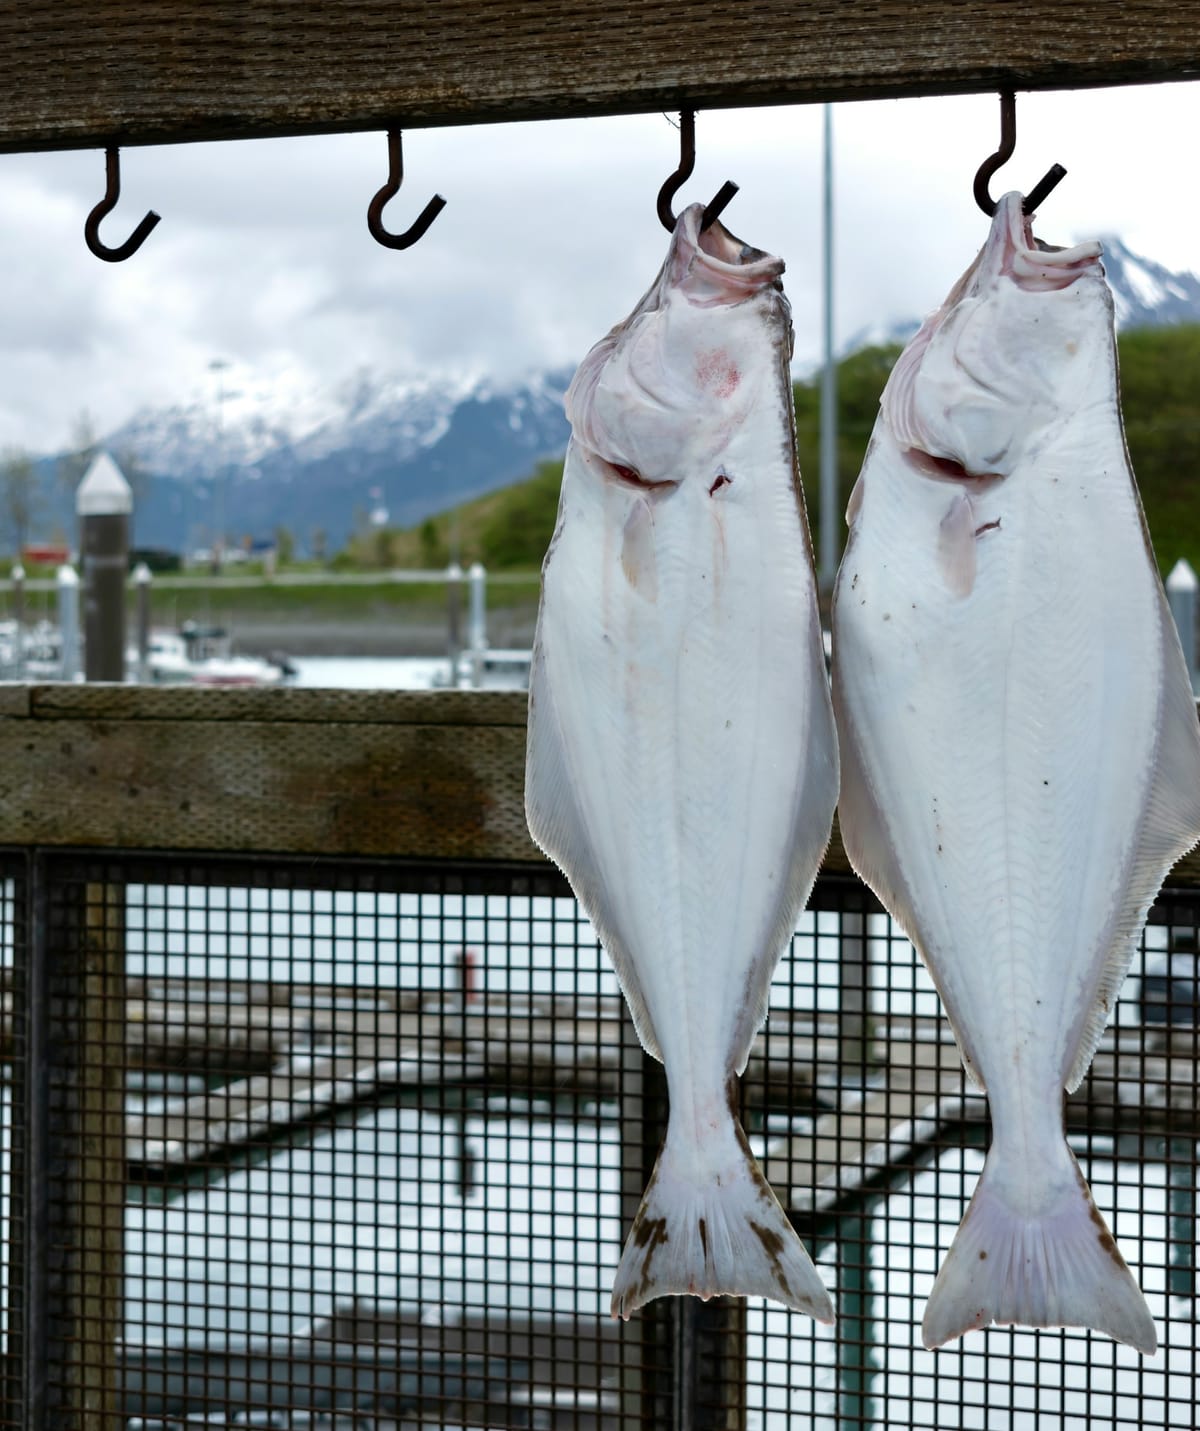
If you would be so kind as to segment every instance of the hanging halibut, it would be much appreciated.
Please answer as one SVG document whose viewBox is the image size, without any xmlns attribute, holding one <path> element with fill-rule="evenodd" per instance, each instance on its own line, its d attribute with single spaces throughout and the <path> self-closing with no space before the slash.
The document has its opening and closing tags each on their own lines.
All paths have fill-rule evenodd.
<svg viewBox="0 0 1200 1431">
<path fill-rule="evenodd" d="M 1110 295 L 1094 242 L 1066 250 L 1042 249 L 1033 239 L 1017 193 L 1001 200 L 982 253 L 902 355 L 883 394 L 880 417 L 849 510 L 850 533 L 834 600 L 834 699 L 843 759 L 840 823 L 850 860 L 913 940 L 941 991 L 969 1075 L 988 1091 L 994 1136 L 977 1190 L 931 1293 L 922 1333 L 929 1348 L 992 1322 L 1093 1327 L 1148 1353 L 1157 1346 L 1153 1321 L 1064 1139 L 1063 1099 L 1084 1077 L 1165 871 L 1200 837 L 1200 731 L 1186 669 L 1153 557 L 1123 440 Z"/>
<path fill-rule="evenodd" d="M 824 666 L 813 569 L 796 467 L 789 365 L 791 330 L 780 260 L 746 247 L 718 224 L 701 233 L 698 204 L 680 215 L 662 271 L 640 305 L 585 358 L 566 398 L 573 434 L 566 460 L 557 527 L 547 555 L 530 684 L 526 809 L 531 835 L 566 873 L 616 968 L 643 1045 L 665 1064 L 671 1104 L 667 1137 L 616 1273 L 612 1312 L 625 1316 L 650 1299 L 669 1294 L 757 1294 L 831 1321 L 832 1305 L 817 1272 L 753 1159 L 733 1107 L 736 1084 L 766 1011 L 770 979 L 807 897 L 830 833 L 838 780 L 836 741 Z"/>
</svg>

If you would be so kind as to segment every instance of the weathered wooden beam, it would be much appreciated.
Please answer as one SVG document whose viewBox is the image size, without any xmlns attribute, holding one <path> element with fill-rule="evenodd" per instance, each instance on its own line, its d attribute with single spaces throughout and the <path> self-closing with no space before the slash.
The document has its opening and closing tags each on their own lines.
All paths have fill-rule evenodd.
<svg viewBox="0 0 1200 1431">
<path fill-rule="evenodd" d="M 670 0 L 441 0 L 437 3 L 359 0 L 320 5 L 298 0 L 61 0 L 53 5 L 4 3 L 0 8 L 0 151 L 177 142 L 532 119 L 792 102 L 1151 82 L 1200 76 L 1200 0 L 1102 0 L 1062 7 L 1020 0 L 766 0 L 751 7 L 725 0 L 700 5 Z"/>
<path fill-rule="evenodd" d="M 398 692 L 45 685 L 0 687 L 0 845 L 350 856 L 546 863 L 528 834 L 523 810 L 527 696 L 522 692 Z M 1178 862 L 1167 884 L 1200 887 L 1199 849 Z M 825 874 L 851 874 L 836 824 L 822 868 Z"/>
</svg>

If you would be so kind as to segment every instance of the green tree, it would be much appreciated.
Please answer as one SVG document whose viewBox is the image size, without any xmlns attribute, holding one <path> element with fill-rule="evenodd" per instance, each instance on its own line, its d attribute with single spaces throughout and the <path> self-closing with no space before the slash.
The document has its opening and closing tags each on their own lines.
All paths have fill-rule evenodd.
<svg viewBox="0 0 1200 1431">
<path fill-rule="evenodd" d="M 289 564 L 294 560 L 295 542 L 292 532 L 287 526 L 281 524 L 275 528 L 274 538 L 277 560 L 280 565 Z"/>
<path fill-rule="evenodd" d="M 372 530 L 369 543 L 371 564 L 380 569 L 386 570 L 394 564 L 392 558 L 392 533 L 385 527 L 379 527 Z"/>
<path fill-rule="evenodd" d="M 511 489 L 507 501 L 492 514 L 480 533 L 483 563 L 488 567 L 529 569 L 540 566 L 554 531 L 563 470 L 562 460 L 542 462 L 529 480 Z"/>
<path fill-rule="evenodd" d="M 837 376 L 837 522 L 840 528 L 848 499 L 861 467 L 877 415 L 880 396 L 901 349 L 899 345 L 867 347 L 839 362 Z M 819 470 L 820 425 L 819 421 L 821 374 L 818 370 L 812 378 L 794 385 L 798 455 L 810 531 L 817 533 L 820 521 Z"/>
<path fill-rule="evenodd" d="M 73 512 L 75 494 L 79 484 L 99 449 L 98 439 L 93 421 L 87 410 L 83 408 L 72 421 L 69 449 L 59 457 L 56 467 L 57 484 L 61 498 L 65 498 Z"/>
<path fill-rule="evenodd" d="M 28 541 L 33 520 L 40 506 L 35 464 L 29 454 L 22 449 L 10 445 L 0 455 L 0 505 L 6 530 L 18 560 Z"/>
<path fill-rule="evenodd" d="M 428 517 L 420 526 L 418 536 L 421 565 L 426 568 L 441 568 L 448 564 L 448 549 L 434 518 Z"/>
</svg>

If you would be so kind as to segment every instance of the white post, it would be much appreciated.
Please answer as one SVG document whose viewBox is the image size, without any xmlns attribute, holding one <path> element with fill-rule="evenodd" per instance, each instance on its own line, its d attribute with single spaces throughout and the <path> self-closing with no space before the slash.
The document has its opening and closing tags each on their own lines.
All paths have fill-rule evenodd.
<svg viewBox="0 0 1200 1431">
<path fill-rule="evenodd" d="M 482 685 L 484 656 L 487 646 L 486 622 L 486 573 L 481 563 L 475 561 L 468 571 L 469 595 L 468 642 L 471 664 L 472 684 L 476 689 Z"/>
<path fill-rule="evenodd" d="M 450 674 L 449 683 L 451 687 L 457 688 L 459 681 L 459 661 L 461 649 L 461 591 L 463 572 L 461 567 L 457 561 L 451 561 L 446 571 L 448 627 L 447 642 Z"/>
<path fill-rule="evenodd" d="M 150 630 L 151 605 L 150 601 L 152 576 L 148 564 L 140 561 L 133 574 L 136 592 L 136 633 L 139 682 L 144 682 L 147 676 Z"/>
<path fill-rule="evenodd" d="M 1172 569 L 1165 583 L 1169 607 L 1175 622 L 1194 693 L 1197 689 L 1197 633 L 1196 614 L 1198 582 L 1196 573 L 1185 559 L 1179 559 Z"/>
<path fill-rule="evenodd" d="M 12 609 L 15 629 L 14 652 L 15 665 L 13 675 L 15 679 L 20 679 L 24 676 L 25 654 L 25 581 L 26 575 L 22 565 L 19 561 L 11 568 L 12 594 Z"/>
<path fill-rule="evenodd" d="M 74 568 L 67 563 L 57 570 L 57 604 L 61 646 L 61 680 L 70 682 L 76 680 L 80 669 L 79 588 L 79 578 Z"/>
</svg>

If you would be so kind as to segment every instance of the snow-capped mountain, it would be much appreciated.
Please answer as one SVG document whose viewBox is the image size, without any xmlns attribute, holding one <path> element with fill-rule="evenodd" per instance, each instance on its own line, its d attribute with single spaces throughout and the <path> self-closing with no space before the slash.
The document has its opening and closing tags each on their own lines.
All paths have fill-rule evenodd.
<svg viewBox="0 0 1200 1431">
<path fill-rule="evenodd" d="M 1114 297 L 1115 318 L 1118 330 L 1183 322 L 1200 323 L 1200 277 L 1187 271 L 1173 272 L 1155 261 L 1133 253 L 1117 235 L 1101 237 L 1105 272 Z M 907 343 L 920 327 L 920 319 L 910 316 L 879 320 L 855 333 L 843 346 L 840 356 L 846 356 L 869 346 L 884 346 Z"/>
<path fill-rule="evenodd" d="M 563 453 L 569 433 L 561 402 L 572 371 L 555 371 L 504 384 L 475 376 L 404 379 L 369 370 L 350 373 L 340 382 L 319 388 L 289 373 L 254 373 L 237 367 L 215 374 L 211 392 L 190 402 L 138 413 L 100 444 L 135 468 L 135 539 L 139 545 L 179 549 L 209 544 L 221 524 L 229 540 L 267 536 L 286 526 L 304 548 L 320 529 L 328 551 L 336 551 L 355 528 L 372 520 L 410 527 L 428 516 L 528 476 L 539 460 Z M 1117 236 L 1104 239 L 1104 259 L 1121 328 L 1200 320 L 1200 278 L 1132 253 Z M 919 325 L 918 318 L 893 316 L 857 333 L 843 348 L 842 357 L 871 344 L 907 342 Z M 45 459 L 46 515 L 63 530 L 72 530 L 75 521 L 53 479 L 54 459 Z"/>
<path fill-rule="evenodd" d="M 103 441 L 116 456 L 132 455 L 143 477 L 134 519 L 138 545 L 178 548 L 207 545 L 220 522 L 230 540 L 268 536 L 284 525 L 304 547 L 319 529 L 331 551 L 368 518 L 408 527 L 441 510 L 529 475 L 539 460 L 561 454 L 569 434 L 562 403 L 570 371 L 537 374 L 510 385 L 479 379 L 405 381 L 362 371 L 329 391 L 280 390 L 279 386 L 238 382 L 223 399 L 141 412 Z"/>
<path fill-rule="evenodd" d="M 1183 322 L 1200 322 L 1200 277 L 1191 272 L 1172 272 L 1156 262 L 1131 252 L 1118 236 L 1108 236 L 1101 239 L 1105 272 L 1114 295 L 1117 326 L 1125 329 Z"/>
</svg>

